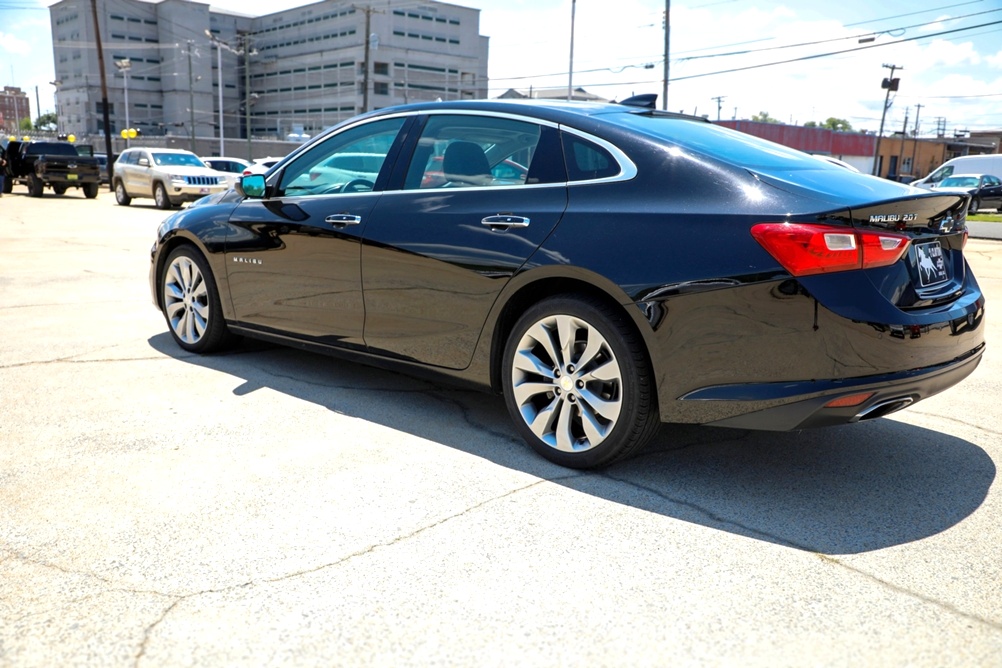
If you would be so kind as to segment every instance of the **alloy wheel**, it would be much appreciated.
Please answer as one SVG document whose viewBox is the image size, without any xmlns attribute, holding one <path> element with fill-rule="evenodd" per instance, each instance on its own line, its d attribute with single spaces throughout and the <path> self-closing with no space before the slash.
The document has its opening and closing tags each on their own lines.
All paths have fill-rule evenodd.
<svg viewBox="0 0 1002 668">
<path fill-rule="evenodd" d="M 571 453 L 589 450 L 601 444 L 616 426 L 622 408 L 623 386 L 623 372 L 610 344 L 595 327 L 584 320 L 570 315 L 558 314 L 547 316 L 529 327 L 518 342 L 510 368 L 513 398 L 526 425 L 541 442 L 558 451 Z"/>
<path fill-rule="evenodd" d="M 209 304 L 209 295 L 205 278 L 192 259 L 184 255 L 179 255 L 173 259 L 166 271 L 163 283 L 164 311 L 175 335 L 183 342 L 192 345 L 199 342 L 207 329 L 211 315 Z"/>
</svg>

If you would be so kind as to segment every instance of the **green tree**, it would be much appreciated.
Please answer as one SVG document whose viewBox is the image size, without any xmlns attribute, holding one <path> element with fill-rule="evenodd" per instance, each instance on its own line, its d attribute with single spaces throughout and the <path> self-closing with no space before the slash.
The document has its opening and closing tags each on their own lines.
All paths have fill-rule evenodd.
<svg viewBox="0 0 1002 668">
<path fill-rule="evenodd" d="M 767 111 L 762 111 L 758 113 L 753 115 L 751 119 L 753 121 L 778 124 L 782 122 L 775 118 L 771 117 Z"/>
<path fill-rule="evenodd" d="M 54 112 L 49 112 L 39 116 L 35 121 L 34 128 L 35 130 L 48 131 L 54 131 L 57 129 L 58 117 Z"/>
<path fill-rule="evenodd" d="M 805 123 L 803 127 L 810 128 L 816 128 L 820 126 L 814 121 L 809 121 Z"/>
<path fill-rule="evenodd" d="M 18 127 L 20 132 L 28 132 L 33 131 L 34 127 L 30 118 L 26 117 L 18 120 Z"/>
<path fill-rule="evenodd" d="M 820 127 L 840 132 L 852 132 L 853 130 L 852 125 L 846 120 L 833 117 L 829 117 Z"/>
</svg>

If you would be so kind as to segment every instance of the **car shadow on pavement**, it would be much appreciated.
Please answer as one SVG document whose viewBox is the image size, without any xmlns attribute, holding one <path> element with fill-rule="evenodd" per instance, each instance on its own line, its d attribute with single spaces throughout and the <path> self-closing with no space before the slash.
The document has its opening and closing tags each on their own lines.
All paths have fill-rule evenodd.
<svg viewBox="0 0 1002 668">
<path fill-rule="evenodd" d="M 150 346 L 169 357 L 244 379 L 233 394 L 245 395 L 264 387 L 351 416 L 426 439 L 605 500 L 743 536 L 827 555 L 856 554 L 912 542 L 943 532 L 969 516 L 982 504 L 996 476 L 996 465 L 980 446 L 955 436 L 885 418 L 854 425 L 785 433 L 762 432 L 683 425 L 663 425 L 654 441 L 637 456 L 599 472 L 578 472 L 555 466 L 534 453 L 515 433 L 501 397 L 288 348 L 244 339 L 232 353 L 208 356 L 191 355 L 179 349 L 166 331 L 149 339 Z"/>
</svg>

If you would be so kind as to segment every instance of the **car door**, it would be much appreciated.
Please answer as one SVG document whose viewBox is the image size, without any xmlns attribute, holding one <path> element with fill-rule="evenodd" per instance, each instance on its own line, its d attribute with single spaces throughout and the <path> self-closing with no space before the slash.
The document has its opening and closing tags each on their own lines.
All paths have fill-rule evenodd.
<svg viewBox="0 0 1002 668">
<path fill-rule="evenodd" d="M 982 191 L 981 189 L 982 208 L 998 208 L 1002 207 L 1002 180 L 995 176 L 991 175 L 987 175 L 982 178 Z"/>
<path fill-rule="evenodd" d="M 453 369 L 467 367 L 489 312 L 502 288 L 558 223 L 567 204 L 566 175 L 560 151 L 559 129 L 552 125 L 510 116 L 452 112 L 427 115 L 404 152 L 411 160 L 399 160 L 391 187 L 377 203 L 362 237 L 362 278 L 366 306 L 365 343 L 372 352 Z M 527 169 L 509 169 L 508 178 L 496 179 L 490 170 L 507 160 Z"/>
<path fill-rule="evenodd" d="M 225 256 L 230 296 L 236 317 L 246 326 L 307 339 L 317 343 L 347 347 L 361 347 L 364 317 L 360 273 L 360 238 L 386 178 L 380 174 L 390 167 L 388 158 L 395 149 L 405 118 L 379 119 L 350 126 L 303 153 L 270 178 L 265 199 L 246 199 L 236 207 L 229 220 L 237 233 L 227 236 Z M 314 167 L 340 153 L 360 151 L 380 156 L 368 178 L 340 178 L 335 174 L 325 172 L 322 178 L 313 177 Z"/>
</svg>

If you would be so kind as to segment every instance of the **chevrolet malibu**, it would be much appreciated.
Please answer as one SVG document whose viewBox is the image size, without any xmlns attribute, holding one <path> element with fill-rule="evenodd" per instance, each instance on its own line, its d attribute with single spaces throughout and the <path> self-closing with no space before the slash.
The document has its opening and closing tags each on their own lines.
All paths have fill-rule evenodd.
<svg viewBox="0 0 1002 668">
<path fill-rule="evenodd" d="M 244 176 L 236 189 L 204 199 L 162 222 L 152 251 L 150 276 L 153 298 L 179 348 L 201 354 L 223 349 L 241 335 L 476 384 L 503 396 L 517 432 L 544 458 L 575 469 L 606 466 L 639 450 L 665 422 L 770 430 L 791 430 L 880 418 L 957 384 L 975 369 L 984 351 L 984 297 L 964 258 L 967 196 L 924 191 L 841 168 L 796 151 L 693 118 L 654 110 L 642 100 L 620 104 L 490 101 L 427 103 L 383 109 L 347 120 L 302 146 L 265 175 Z M 352 170 L 314 168 L 339 162 L 366 155 Z M 500 164 L 519 165 L 502 179 L 493 172 Z"/>
</svg>

